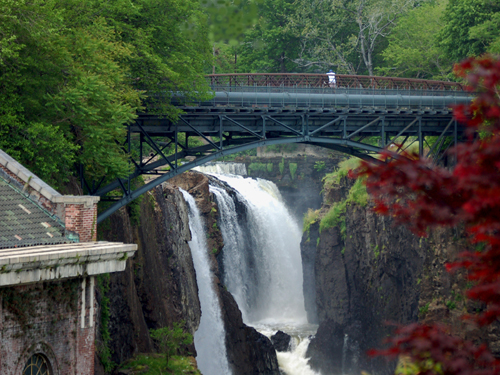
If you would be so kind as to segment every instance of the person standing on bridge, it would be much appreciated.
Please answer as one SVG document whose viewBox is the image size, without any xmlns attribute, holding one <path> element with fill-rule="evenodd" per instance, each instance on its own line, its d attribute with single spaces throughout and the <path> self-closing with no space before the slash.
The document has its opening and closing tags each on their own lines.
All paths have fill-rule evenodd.
<svg viewBox="0 0 500 375">
<path fill-rule="evenodd" d="M 336 77 L 335 72 L 334 72 L 331 70 L 327 73 L 329 81 L 329 85 L 331 88 L 335 88 L 336 86 Z"/>
</svg>

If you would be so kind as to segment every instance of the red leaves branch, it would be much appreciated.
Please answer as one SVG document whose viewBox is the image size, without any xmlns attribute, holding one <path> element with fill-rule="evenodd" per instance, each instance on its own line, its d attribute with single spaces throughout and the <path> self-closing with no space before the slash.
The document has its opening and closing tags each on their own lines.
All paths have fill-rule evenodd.
<svg viewBox="0 0 500 375">
<path fill-rule="evenodd" d="M 383 153 L 381 157 L 394 159 L 390 163 L 373 165 L 363 162 L 355 176 L 366 176 L 366 185 L 374 199 L 376 211 L 382 214 L 393 216 L 397 222 L 407 225 L 417 234 L 425 237 L 428 226 L 453 226 L 459 223 L 464 223 L 472 242 L 485 244 L 483 251 L 467 251 L 462 254 L 457 262 L 447 266 L 450 271 L 460 267 L 468 269 L 468 277 L 476 285 L 466 293 L 469 298 L 483 302 L 489 307 L 484 313 L 469 318 L 482 325 L 490 324 L 500 316 L 500 97 L 498 89 L 500 85 L 500 61 L 487 56 L 479 59 L 468 59 L 455 67 L 455 73 L 469 82 L 468 90 L 479 93 L 477 97 L 470 105 L 457 106 L 454 110 L 455 118 L 468 126 L 469 142 L 460 144 L 452 152 L 457 155 L 457 163 L 453 171 L 431 165 L 429 160 L 416 158 L 413 154 L 400 157 L 389 151 Z M 441 327 L 433 326 L 412 325 L 398 329 L 396 336 L 389 340 L 391 345 L 387 350 L 371 352 L 372 354 L 390 356 L 405 354 L 420 362 L 430 360 L 441 363 L 440 374 L 498 374 L 499 364 L 484 346 L 477 347 L 458 338 L 450 336 Z M 432 369 L 425 369 L 424 373 L 433 373 Z"/>
<path fill-rule="evenodd" d="M 436 325 L 432 326 L 426 325 L 413 324 L 399 328 L 396 332 L 395 336 L 387 340 L 391 347 L 385 350 L 373 350 L 368 353 L 372 355 L 381 355 L 393 358 L 400 355 L 410 356 L 416 362 L 421 364 L 419 372 L 424 374 L 449 375 L 491 375 L 500 373 L 500 362 L 493 357 L 485 345 L 476 346 L 471 343 L 449 335 L 443 327 Z"/>
</svg>

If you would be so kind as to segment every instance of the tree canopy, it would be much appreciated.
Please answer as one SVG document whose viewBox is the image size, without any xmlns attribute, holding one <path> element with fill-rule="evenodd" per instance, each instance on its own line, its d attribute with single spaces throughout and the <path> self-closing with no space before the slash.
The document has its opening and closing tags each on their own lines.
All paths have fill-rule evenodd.
<svg viewBox="0 0 500 375">
<path fill-rule="evenodd" d="M 246 31 L 242 40 L 232 44 L 230 54 L 216 53 L 220 61 L 231 61 L 230 65 L 216 64 L 216 73 L 245 72 L 310 72 L 323 73 L 333 68 L 337 73 L 400 76 L 412 78 L 442 79 L 449 80 L 456 79 L 451 73 L 453 64 L 469 56 L 478 56 L 486 52 L 500 53 L 500 3 L 495 0 L 325 0 L 263 0 L 258 11 L 258 17 L 251 28 Z M 217 52 L 225 51 L 223 46 L 217 45 Z"/>
<path fill-rule="evenodd" d="M 0 0 L 0 83 L 0 147 L 48 182 L 59 187 L 68 179 L 76 163 L 82 163 L 89 177 L 98 179 L 125 175 L 129 169 L 126 155 L 117 142 L 122 140 L 126 130 L 125 124 L 132 122 L 146 100 L 157 102 L 167 117 L 175 118 L 179 111 L 169 103 L 168 92 L 183 91 L 187 100 L 197 97 L 208 97 L 208 88 L 202 76 L 204 66 L 210 59 L 206 17 L 196 0 L 112 0 Z"/>
<path fill-rule="evenodd" d="M 440 46 L 437 37 L 442 28 L 441 19 L 446 6 L 447 0 L 441 0 L 434 3 L 430 3 L 414 8 L 401 18 L 388 37 L 388 45 L 381 53 L 385 63 L 377 69 L 377 73 L 389 76 L 398 76 L 412 78 L 418 78 L 442 80 L 448 79 L 452 69 L 452 61 Z"/>
</svg>

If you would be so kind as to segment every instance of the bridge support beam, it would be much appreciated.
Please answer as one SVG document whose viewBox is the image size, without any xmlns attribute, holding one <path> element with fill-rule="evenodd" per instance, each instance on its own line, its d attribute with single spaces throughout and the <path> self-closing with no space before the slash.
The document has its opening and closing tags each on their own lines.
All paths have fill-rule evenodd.
<svg viewBox="0 0 500 375">
<path fill-rule="evenodd" d="M 130 162 L 136 168 L 129 176 L 109 182 L 106 186 L 100 188 L 100 183 L 87 183 L 82 172 L 82 186 L 88 194 L 101 196 L 103 201 L 112 201 L 112 206 L 98 216 L 98 223 L 120 208 L 147 191 L 175 176 L 194 167 L 224 156 L 262 146 L 292 143 L 304 143 L 327 148 L 373 161 L 376 154 L 402 136 L 405 140 L 397 150 L 403 150 L 414 142 L 419 143 L 419 155 L 424 156 L 426 137 L 439 137 L 427 155 L 438 161 L 444 150 L 458 142 L 463 128 L 451 119 L 451 110 L 434 111 L 362 108 L 331 109 L 269 108 L 240 108 L 236 109 L 216 107 L 210 110 L 203 108 L 187 109 L 175 124 L 161 117 L 148 115 L 140 116 L 136 123 L 129 126 L 124 148 L 131 156 Z M 141 175 L 149 175 L 149 181 L 143 186 L 134 189 L 132 180 Z M 199 146 L 190 146 L 188 139 L 193 136 L 199 137 L 206 144 Z M 137 159 L 132 158 L 133 154 L 138 155 Z"/>
</svg>

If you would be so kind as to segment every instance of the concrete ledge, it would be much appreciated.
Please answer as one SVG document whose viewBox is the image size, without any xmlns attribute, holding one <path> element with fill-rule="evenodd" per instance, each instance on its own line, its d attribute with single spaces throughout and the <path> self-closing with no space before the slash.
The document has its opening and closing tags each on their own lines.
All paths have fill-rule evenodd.
<svg viewBox="0 0 500 375">
<path fill-rule="evenodd" d="M 31 188 L 39 193 L 52 202 L 55 198 L 62 195 L 54 189 L 49 185 L 42 180 L 37 176 L 22 165 L 9 155 L 2 150 L 0 150 L 0 165 L 4 166 L 8 170 L 20 179 L 29 185 Z"/>
<path fill-rule="evenodd" d="M 88 243 L 67 244 L 48 246 L 39 246 L 16 249 L 6 249 L 0 250 L 0 286 L 17 285 L 43 281 L 94 275 L 123 271 L 126 265 L 126 260 L 134 255 L 137 248 L 137 244 L 129 244 L 105 242 L 86 242 Z"/>
<path fill-rule="evenodd" d="M 77 196 L 63 195 L 59 195 L 61 196 L 54 197 L 52 201 L 52 202 L 57 203 L 62 203 L 66 205 L 69 204 L 84 204 L 85 209 L 86 208 L 90 208 L 100 200 L 100 196 Z"/>
</svg>

